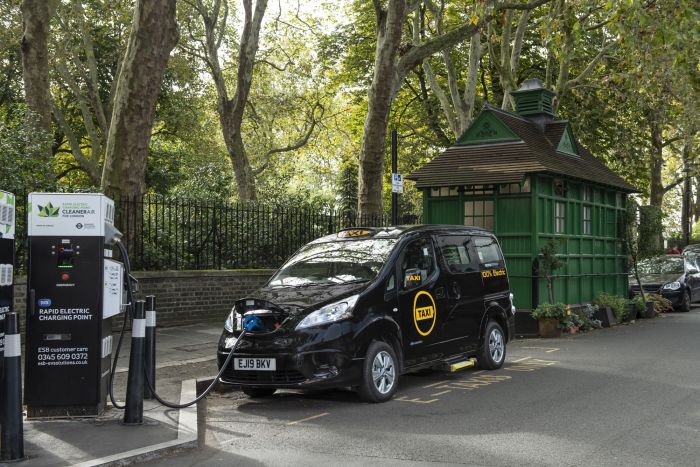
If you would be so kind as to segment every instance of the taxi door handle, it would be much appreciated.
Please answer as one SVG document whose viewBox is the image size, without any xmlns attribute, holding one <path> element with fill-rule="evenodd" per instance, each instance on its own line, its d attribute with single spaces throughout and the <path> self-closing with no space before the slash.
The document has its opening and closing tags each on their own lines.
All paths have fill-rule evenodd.
<svg viewBox="0 0 700 467">
<path fill-rule="evenodd" d="M 440 287 L 435 289 L 435 298 L 437 299 L 441 299 L 445 297 L 445 292 L 444 287 Z"/>
</svg>

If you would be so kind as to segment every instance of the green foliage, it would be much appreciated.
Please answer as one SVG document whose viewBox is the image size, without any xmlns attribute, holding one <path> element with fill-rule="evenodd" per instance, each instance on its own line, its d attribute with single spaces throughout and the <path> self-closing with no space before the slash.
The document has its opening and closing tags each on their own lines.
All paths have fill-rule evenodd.
<svg viewBox="0 0 700 467">
<path fill-rule="evenodd" d="M 593 318 L 598 308 L 597 306 L 589 304 L 584 306 L 570 311 L 563 322 L 561 327 L 564 329 L 575 327 L 582 331 L 588 331 L 593 329 L 597 329 L 603 327 L 600 321 Z"/>
<path fill-rule="evenodd" d="M 551 304 L 540 304 L 532 313 L 532 317 L 537 320 L 552 319 L 556 320 L 559 328 L 570 327 L 570 323 L 566 306 L 562 303 L 557 303 Z"/>
<path fill-rule="evenodd" d="M 639 313 L 643 313 L 644 312 L 646 307 L 644 298 L 640 295 L 637 295 L 631 299 L 630 302 L 634 307 L 635 311 Z M 648 297 L 651 294 L 647 294 Z"/>
<path fill-rule="evenodd" d="M 625 301 L 624 297 L 619 296 L 606 293 L 600 293 L 593 301 L 594 304 L 600 307 L 609 307 L 615 316 L 618 322 L 620 322 L 624 319 L 625 313 Z"/>
<path fill-rule="evenodd" d="M 646 294 L 648 300 L 654 303 L 654 308 L 657 314 L 660 314 L 668 312 L 673 311 L 673 306 L 671 301 L 665 298 L 658 294 Z"/>
<path fill-rule="evenodd" d="M 20 108 L 8 114 L 6 121 L 0 121 L 0 168 L 0 188 L 17 194 L 32 191 L 51 190 L 54 186 L 52 165 L 31 155 L 46 152 L 45 148 L 52 143 L 49 135 L 43 134 L 37 131 L 32 123 L 33 119 L 32 113 Z"/>
</svg>

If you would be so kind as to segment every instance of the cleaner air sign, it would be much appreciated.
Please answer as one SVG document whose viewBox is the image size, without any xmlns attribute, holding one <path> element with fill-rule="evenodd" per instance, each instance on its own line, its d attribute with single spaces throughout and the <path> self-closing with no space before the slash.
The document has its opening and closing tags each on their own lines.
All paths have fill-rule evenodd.
<svg viewBox="0 0 700 467">
<path fill-rule="evenodd" d="M 44 235 L 51 236 L 59 235 L 72 236 L 99 236 L 104 235 L 104 224 L 106 220 L 106 215 L 110 206 L 113 213 L 113 201 L 101 194 L 76 194 L 54 193 L 30 193 L 28 202 L 29 219 L 28 232 L 30 236 L 40 236 Z"/>
</svg>

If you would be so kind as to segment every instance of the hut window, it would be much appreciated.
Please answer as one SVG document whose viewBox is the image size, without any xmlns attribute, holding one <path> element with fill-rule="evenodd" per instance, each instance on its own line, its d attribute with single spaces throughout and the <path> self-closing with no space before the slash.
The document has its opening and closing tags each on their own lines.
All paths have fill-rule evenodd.
<svg viewBox="0 0 700 467">
<path fill-rule="evenodd" d="M 472 185 L 464 187 L 464 195 L 486 195 L 494 193 L 496 187 L 491 185 Z"/>
<path fill-rule="evenodd" d="M 431 197 L 443 197 L 456 196 L 458 195 L 458 191 L 456 187 L 435 187 L 431 189 Z"/>
<path fill-rule="evenodd" d="M 591 206 L 583 206 L 582 210 L 583 230 L 583 234 L 588 235 L 592 235 L 592 210 Z"/>
<path fill-rule="evenodd" d="M 565 233 L 565 207 L 566 209 L 565 203 L 561 202 L 556 202 L 555 205 L 554 219 L 555 221 L 555 233 Z"/>
<path fill-rule="evenodd" d="M 524 182 L 520 183 L 501 184 L 499 187 L 499 194 L 510 194 L 529 193 L 530 191 L 529 179 L 525 179 Z"/>
<path fill-rule="evenodd" d="M 583 200 L 586 201 L 592 201 L 592 190 L 590 186 L 584 186 L 583 191 Z"/>
<path fill-rule="evenodd" d="M 464 206 L 464 225 L 467 225 L 481 227 L 492 231 L 494 227 L 494 205 L 493 200 L 475 200 L 473 201 L 465 201 Z"/>
</svg>

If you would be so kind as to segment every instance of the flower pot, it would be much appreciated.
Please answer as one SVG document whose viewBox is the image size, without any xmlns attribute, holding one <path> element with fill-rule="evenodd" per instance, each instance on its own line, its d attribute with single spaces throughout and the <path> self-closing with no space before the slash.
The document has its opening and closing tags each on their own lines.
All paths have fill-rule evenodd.
<svg viewBox="0 0 700 467">
<path fill-rule="evenodd" d="M 625 310 L 624 321 L 632 321 L 636 319 L 637 315 L 637 310 L 633 303 L 626 303 L 625 306 Z"/>
<path fill-rule="evenodd" d="M 656 314 L 655 305 L 653 301 L 648 301 L 645 303 L 646 307 L 644 313 L 642 314 L 643 318 L 648 319 L 655 318 Z"/>
<path fill-rule="evenodd" d="M 600 320 L 603 327 L 610 327 L 616 325 L 617 321 L 610 307 L 606 306 L 599 306 L 594 316 L 595 319 Z"/>
<path fill-rule="evenodd" d="M 541 337 L 546 338 L 555 338 L 561 336 L 561 330 L 558 326 L 558 319 L 548 318 L 546 319 L 541 319 L 538 321 L 539 333 Z"/>
</svg>

